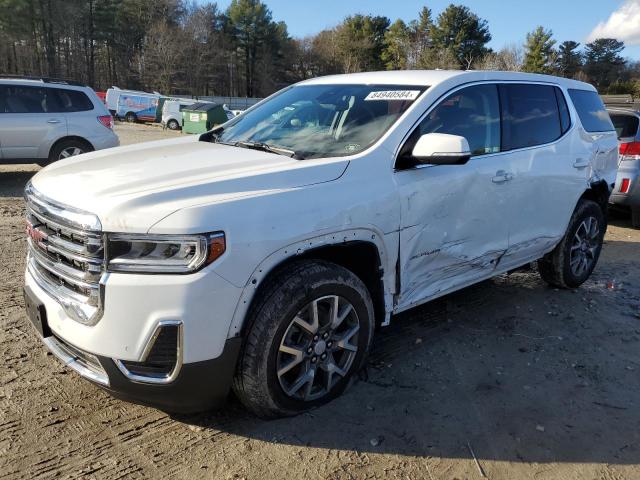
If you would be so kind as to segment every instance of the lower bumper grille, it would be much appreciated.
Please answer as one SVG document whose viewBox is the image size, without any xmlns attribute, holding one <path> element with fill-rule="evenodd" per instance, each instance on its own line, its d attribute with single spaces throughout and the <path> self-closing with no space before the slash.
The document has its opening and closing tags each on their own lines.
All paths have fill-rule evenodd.
<svg viewBox="0 0 640 480">
<path fill-rule="evenodd" d="M 83 377 L 104 386 L 109 386 L 109 381 L 108 376 L 96 356 L 81 350 L 69 344 L 63 340 L 55 336 L 52 336 L 42 339 L 51 352 L 67 366 L 75 371 Z"/>
<path fill-rule="evenodd" d="M 141 362 L 115 360 L 115 363 L 122 373 L 129 379 L 136 382 L 162 384 L 170 383 L 177 377 L 182 363 L 182 326 L 180 322 L 170 321 L 164 321 L 159 324 L 147 345 Z"/>
</svg>

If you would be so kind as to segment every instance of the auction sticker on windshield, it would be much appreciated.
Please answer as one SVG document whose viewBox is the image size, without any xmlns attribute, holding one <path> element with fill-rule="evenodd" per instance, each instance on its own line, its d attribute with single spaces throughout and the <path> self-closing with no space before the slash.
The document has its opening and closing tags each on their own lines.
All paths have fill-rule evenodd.
<svg viewBox="0 0 640 480">
<path fill-rule="evenodd" d="M 390 91 L 377 91 L 369 93 L 365 98 L 365 101 L 374 101 L 378 100 L 382 101 L 397 100 L 415 100 L 419 96 L 420 92 L 419 90 L 392 90 Z"/>
</svg>

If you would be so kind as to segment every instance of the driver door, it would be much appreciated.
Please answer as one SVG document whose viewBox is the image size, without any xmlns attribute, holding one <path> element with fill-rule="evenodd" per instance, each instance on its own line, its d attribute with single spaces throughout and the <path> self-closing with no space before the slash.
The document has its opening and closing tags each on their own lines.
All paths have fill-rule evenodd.
<svg viewBox="0 0 640 480">
<path fill-rule="evenodd" d="M 419 165 L 396 171 L 396 178 L 401 199 L 401 219 L 399 260 L 401 285 L 397 309 L 402 310 L 491 276 L 508 246 L 508 223 L 506 214 L 510 196 L 508 182 L 503 182 L 501 176 L 507 168 L 505 154 L 499 154 L 501 142 L 500 113 L 498 90 L 495 84 L 481 84 L 467 87 L 456 91 L 445 98 L 424 118 L 402 149 L 411 151 L 411 143 L 425 133 L 444 133 L 465 136 L 473 155 L 466 165 Z"/>
</svg>

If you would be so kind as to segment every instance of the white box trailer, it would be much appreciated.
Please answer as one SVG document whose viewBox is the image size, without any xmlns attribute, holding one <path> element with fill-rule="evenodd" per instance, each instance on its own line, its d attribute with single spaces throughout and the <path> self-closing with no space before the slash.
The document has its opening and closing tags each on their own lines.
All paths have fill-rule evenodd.
<svg viewBox="0 0 640 480">
<path fill-rule="evenodd" d="M 118 109 L 118 104 L 119 98 L 121 94 L 140 95 L 154 95 L 159 97 L 161 94 L 157 92 L 152 93 L 141 91 L 125 89 L 121 89 L 117 86 L 113 86 L 106 90 L 105 103 L 108 109 L 114 117 Z"/>
</svg>

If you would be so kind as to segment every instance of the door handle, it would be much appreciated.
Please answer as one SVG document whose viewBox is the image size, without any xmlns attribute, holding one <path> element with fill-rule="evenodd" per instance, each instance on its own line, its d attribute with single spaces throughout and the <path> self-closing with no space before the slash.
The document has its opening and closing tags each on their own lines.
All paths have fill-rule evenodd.
<svg viewBox="0 0 640 480">
<path fill-rule="evenodd" d="M 590 164 L 591 163 L 587 160 L 582 159 L 584 158 L 578 158 L 574 161 L 573 166 L 574 168 L 578 168 L 579 169 L 588 167 Z"/>
<path fill-rule="evenodd" d="M 492 182 L 498 184 L 504 183 L 509 181 L 513 179 L 513 174 L 508 172 L 506 172 L 503 170 L 499 170 L 496 174 L 492 179 Z"/>
<path fill-rule="evenodd" d="M 57 119 L 51 119 L 47 121 L 47 123 L 52 124 L 56 124 L 61 123 L 61 121 Z"/>
</svg>

